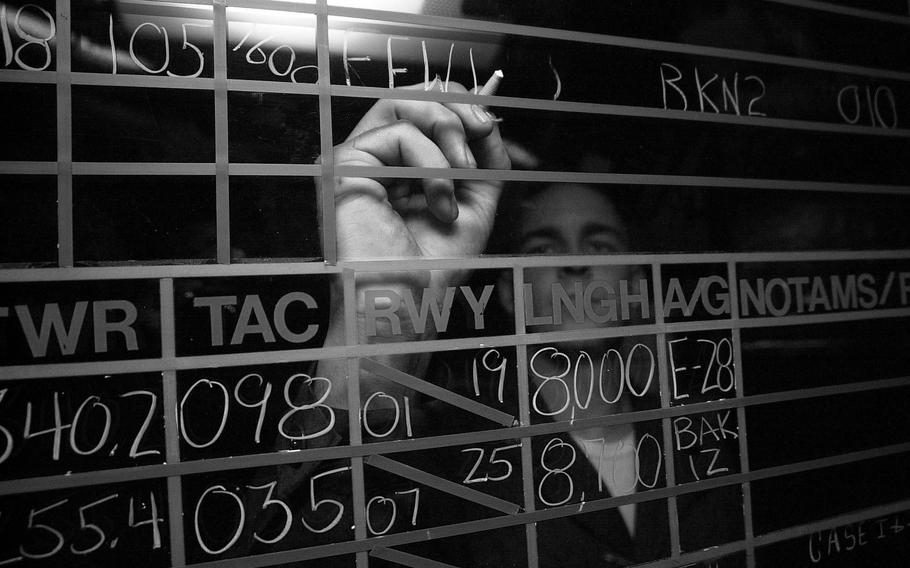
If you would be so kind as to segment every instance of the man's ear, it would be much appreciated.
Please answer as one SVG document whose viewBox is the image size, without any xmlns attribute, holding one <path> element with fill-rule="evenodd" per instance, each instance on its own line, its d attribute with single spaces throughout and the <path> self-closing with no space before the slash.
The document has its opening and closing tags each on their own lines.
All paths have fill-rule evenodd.
<svg viewBox="0 0 910 568">
<path fill-rule="evenodd" d="M 497 285 L 497 292 L 500 305 L 509 315 L 514 316 L 515 309 L 514 304 L 514 292 L 512 276 L 513 272 L 510 270 L 502 270 L 499 274 Z"/>
</svg>

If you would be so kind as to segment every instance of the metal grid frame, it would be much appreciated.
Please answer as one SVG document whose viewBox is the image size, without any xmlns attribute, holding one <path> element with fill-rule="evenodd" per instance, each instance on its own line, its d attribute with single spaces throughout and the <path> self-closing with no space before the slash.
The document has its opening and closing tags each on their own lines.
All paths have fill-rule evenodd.
<svg viewBox="0 0 910 568">
<path fill-rule="evenodd" d="M 535 523 L 580 512 L 575 505 L 535 511 L 529 440 L 535 435 L 568 431 L 564 424 L 530 424 L 527 347 L 538 342 L 576 338 L 578 333 L 527 334 L 523 310 L 517 309 L 515 335 L 380 345 L 358 345 L 354 322 L 354 281 L 358 272 L 451 268 L 511 268 L 516 306 L 523 306 L 523 271 L 528 268 L 566 263 L 564 258 L 490 258 L 449 260 L 336 262 L 333 197 L 336 175 L 473 178 L 701 187 L 822 191 L 910 195 L 910 186 L 679 176 L 539 172 L 333 167 L 332 96 L 478 102 L 518 108 L 707 122 L 871 136 L 910 137 L 910 129 L 882 130 L 869 127 L 755 117 L 739 117 L 611 105 L 419 92 L 332 85 L 328 73 L 329 17 L 354 17 L 495 33 L 505 33 L 725 58 L 909 81 L 910 73 L 733 50 L 502 24 L 329 6 L 326 0 L 305 4 L 260 0 L 189 0 L 182 3 L 212 6 L 214 49 L 214 79 L 192 79 L 98 75 L 71 71 L 70 0 L 56 0 L 57 35 L 56 72 L 0 71 L 0 83 L 47 83 L 57 85 L 57 162 L 0 162 L 2 174 L 57 174 L 59 269 L 0 269 L 0 282 L 26 282 L 149 278 L 159 280 L 162 354 L 158 359 L 117 362 L 11 366 L 0 369 L 3 379 L 30 379 L 144 371 L 162 372 L 165 409 L 176 408 L 178 370 L 218 366 L 336 358 L 348 360 L 350 408 L 359 408 L 360 359 L 374 355 L 515 345 L 519 378 L 520 426 L 485 432 L 363 445 L 357 413 L 350 412 L 351 445 L 288 454 L 264 454 L 181 463 L 175 413 L 165 412 L 166 464 L 0 482 L 0 496 L 139 479 L 167 478 L 171 566 L 185 566 L 181 478 L 190 474 L 337 458 L 351 459 L 356 530 L 354 541 L 235 559 L 198 563 L 193 566 L 259 566 L 356 552 L 358 566 L 367 566 L 371 555 L 415 567 L 421 560 L 388 547 L 422 540 L 523 524 L 528 534 L 530 568 L 537 566 Z M 910 308 L 878 309 L 865 312 L 740 319 L 735 285 L 730 287 L 732 312 L 729 320 L 676 323 L 664 323 L 660 294 L 655 295 L 655 324 L 601 330 L 600 336 L 654 335 L 657 341 L 662 408 L 578 422 L 573 428 L 661 419 L 667 471 L 666 488 L 586 503 L 587 512 L 654 499 L 668 499 L 671 521 L 671 557 L 647 564 L 651 568 L 677 566 L 745 550 L 749 567 L 755 566 L 755 548 L 845 524 L 910 509 L 910 500 L 893 503 L 762 535 L 753 534 L 750 484 L 755 481 L 910 451 L 910 442 L 759 470 L 749 470 L 745 408 L 756 405 L 910 386 L 910 376 L 755 396 L 744 396 L 740 333 L 742 329 L 876 319 L 910 317 Z M 177 357 L 174 344 L 174 278 L 290 274 L 336 274 L 343 280 L 347 346 L 263 353 Z M 215 175 L 217 265 L 73 268 L 73 176 L 89 174 L 150 175 Z M 380 538 L 367 536 L 363 471 L 365 460 L 402 451 L 521 437 L 525 500 L 522 512 L 495 518 Z M 72 159 L 72 85 L 93 85 L 183 88 L 213 91 L 215 99 L 215 163 L 209 164 L 74 163 Z M 316 177 L 322 197 L 322 240 L 327 263 L 230 264 L 229 178 L 236 175 L 304 175 Z M 319 102 L 322 163 L 314 165 L 229 164 L 227 149 L 227 92 L 233 90 L 317 95 Z M 319 78 L 315 86 L 227 79 L 227 6 L 299 11 L 316 15 Z M 672 407 L 669 403 L 666 333 L 703 330 L 731 330 L 737 395 L 732 399 Z M 741 473 L 676 486 L 670 430 L 672 417 L 719 409 L 737 410 Z M 677 496 L 735 484 L 743 487 L 745 539 L 701 552 L 681 553 L 675 508 Z M 726 264 L 729 282 L 735 283 L 738 263 L 780 261 L 910 260 L 910 251 L 872 252 L 633 255 L 570 258 L 573 263 L 649 264 L 655 289 L 660 291 L 661 265 L 714 262 Z M 910 18 L 807 0 L 763 0 L 899 25 L 910 25 Z"/>
</svg>

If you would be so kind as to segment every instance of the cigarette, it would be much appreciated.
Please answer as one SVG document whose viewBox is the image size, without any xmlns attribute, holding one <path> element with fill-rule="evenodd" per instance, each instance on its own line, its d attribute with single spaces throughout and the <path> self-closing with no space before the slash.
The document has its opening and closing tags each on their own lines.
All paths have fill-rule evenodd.
<svg viewBox="0 0 910 568">
<path fill-rule="evenodd" d="M 496 70 L 478 93 L 480 95 L 489 96 L 494 95 L 500 84 L 504 76 L 502 70 Z"/>
</svg>

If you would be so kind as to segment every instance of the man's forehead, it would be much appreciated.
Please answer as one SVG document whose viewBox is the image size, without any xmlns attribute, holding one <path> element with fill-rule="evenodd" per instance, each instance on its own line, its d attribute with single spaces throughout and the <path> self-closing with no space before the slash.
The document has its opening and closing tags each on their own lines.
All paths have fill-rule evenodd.
<svg viewBox="0 0 910 568">
<path fill-rule="evenodd" d="M 557 231 L 577 230 L 614 232 L 625 235 L 626 231 L 625 225 L 611 197 L 600 188 L 574 184 L 560 184 L 550 186 L 523 200 L 520 215 L 520 234 L 523 235 L 546 229 Z"/>
</svg>

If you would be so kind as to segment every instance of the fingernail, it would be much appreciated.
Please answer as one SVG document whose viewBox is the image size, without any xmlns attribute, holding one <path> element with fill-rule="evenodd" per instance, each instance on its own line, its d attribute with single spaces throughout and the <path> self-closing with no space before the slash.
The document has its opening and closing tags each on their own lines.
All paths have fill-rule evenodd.
<svg viewBox="0 0 910 568">
<path fill-rule="evenodd" d="M 490 117 L 486 110 L 478 105 L 472 105 L 471 109 L 475 117 L 482 123 L 486 123 L 490 121 Z"/>
<path fill-rule="evenodd" d="M 454 195 L 450 195 L 449 202 L 450 213 L 449 216 L 450 220 L 453 221 L 458 218 L 459 211 L 457 202 Z"/>
<path fill-rule="evenodd" d="M 469 168 L 476 168 L 477 164 L 470 149 L 467 145 L 463 145 L 464 157 L 464 161 Z"/>
</svg>

